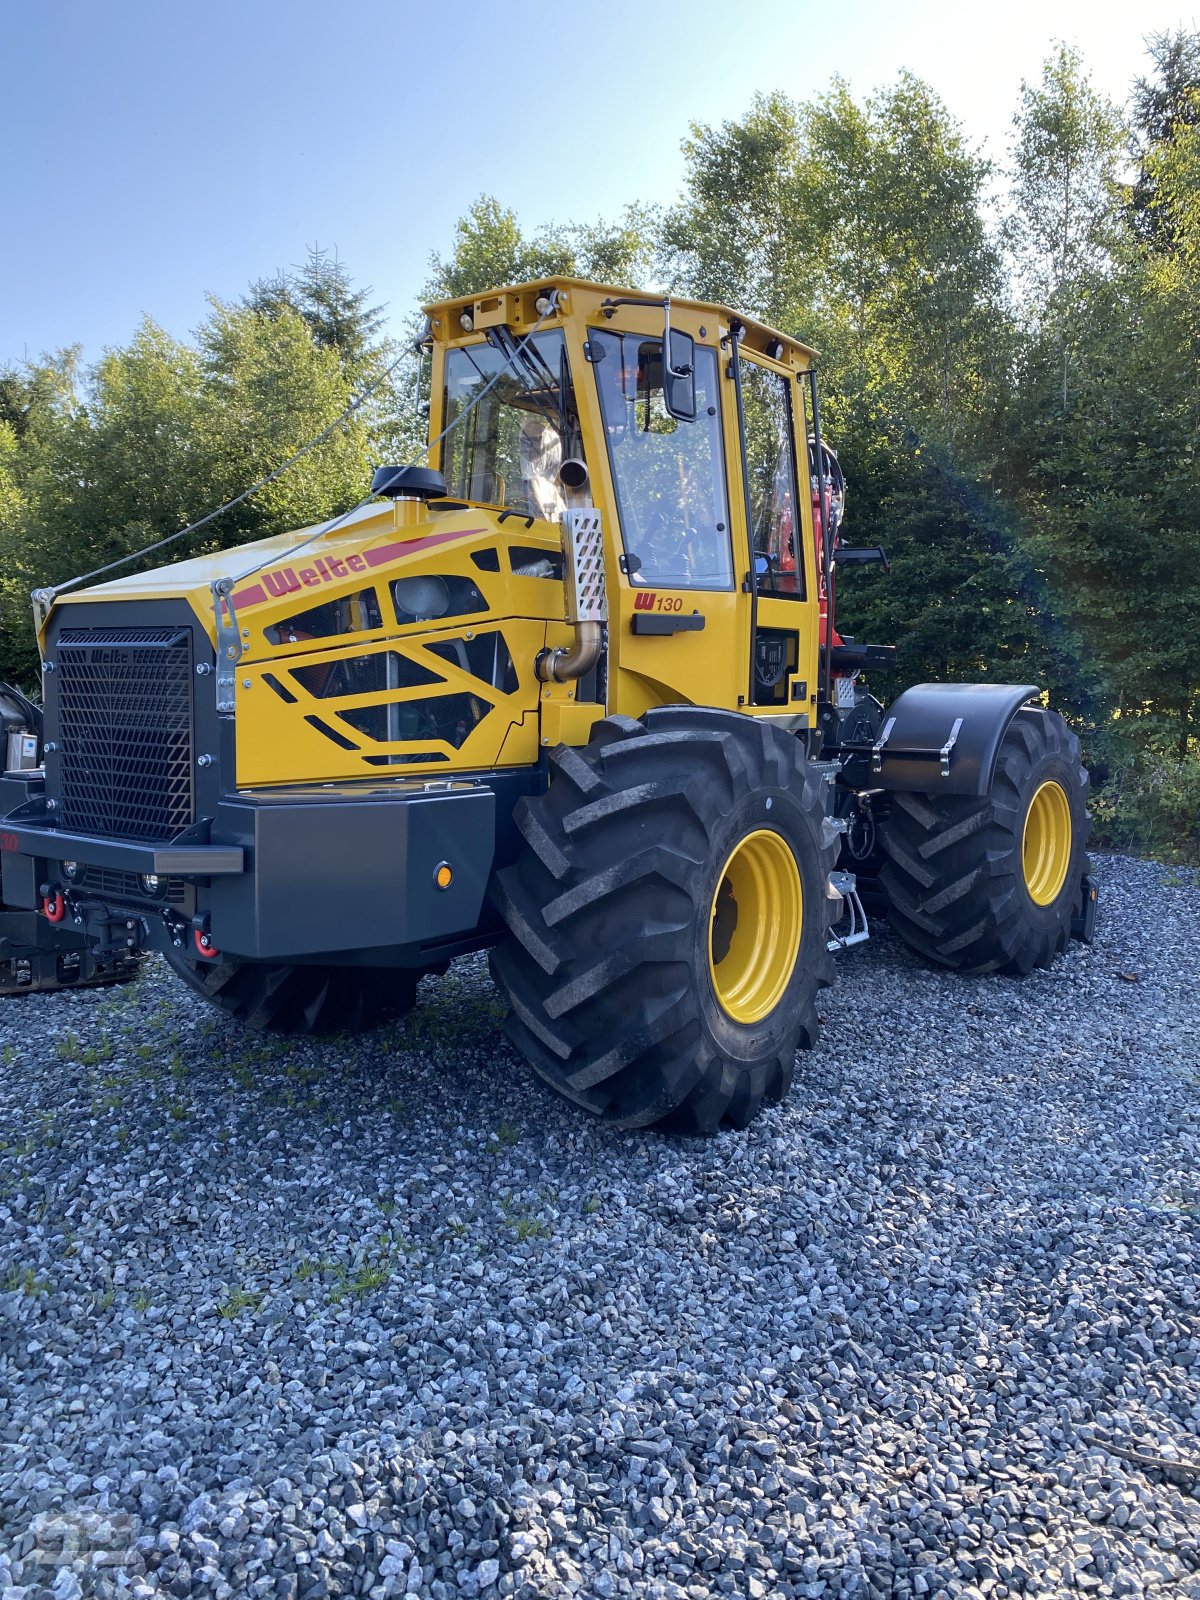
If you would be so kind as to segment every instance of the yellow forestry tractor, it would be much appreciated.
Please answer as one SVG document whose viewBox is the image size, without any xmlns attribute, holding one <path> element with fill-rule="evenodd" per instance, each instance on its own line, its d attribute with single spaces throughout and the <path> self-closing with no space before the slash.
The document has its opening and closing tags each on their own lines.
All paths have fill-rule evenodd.
<svg viewBox="0 0 1200 1600">
<path fill-rule="evenodd" d="M 832 980 L 835 952 L 868 936 L 865 897 L 929 960 L 965 972 L 1029 973 L 1092 932 L 1096 896 L 1085 853 L 1087 785 L 1076 738 L 1031 684 L 917 684 L 883 707 L 863 681 L 895 652 L 841 636 L 834 621 L 836 575 L 884 554 L 841 542 L 846 484 L 822 433 L 812 350 L 727 307 L 555 278 L 428 306 L 429 465 L 379 469 L 364 505 L 322 525 L 78 590 L 35 595 L 44 668 L 44 727 L 26 726 L 43 762 L 0 778 L 6 989 L 119 979 L 156 949 L 192 989 L 252 1027 L 315 1033 L 369 1026 L 412 1005 L 419 977 L 486 946 L 515 1044 L 548 1085 L 611 1123 L 704 1133 L 745 1123 L 789 1089 L 798 1048 L 816 1040 L 818 991 Z"/>
</svg>

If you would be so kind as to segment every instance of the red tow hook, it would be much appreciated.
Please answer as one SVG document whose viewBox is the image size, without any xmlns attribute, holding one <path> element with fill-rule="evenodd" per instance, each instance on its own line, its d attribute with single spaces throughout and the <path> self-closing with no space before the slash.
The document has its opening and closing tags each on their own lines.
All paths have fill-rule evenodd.
<svg viewBox="0 0 1200 1600">
<path fill-rule="evenodd" d="M 67 909 L 65 897 L 60 891 L 43 897 L 42 904 L 42 910 L 48 921 L 55 925 L 65 920 Z"/>
<path fill-rule="evenodd" d="M 218 957 L 220 952 L 213 942 L 210 934 L 205 929 L 194 928 L 194 944 L 198 953 L 202 958 L 211 959 Z"/>
</svg>

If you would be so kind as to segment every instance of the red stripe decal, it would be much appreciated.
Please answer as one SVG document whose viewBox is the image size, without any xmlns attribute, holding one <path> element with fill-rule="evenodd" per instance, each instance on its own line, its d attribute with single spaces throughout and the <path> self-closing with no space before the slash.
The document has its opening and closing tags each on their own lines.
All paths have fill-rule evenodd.
<svg viewBox="0 0 1200 1600">
<path fill-rule="evenodd" d="M 394 542 L 362 551 L 364 558 L 369 567 L 380 566 L 407 555 L 451 541 L 482 533 L 484 528 L 472 529 L 441 533 L 414 540 Z"/>
<path fill-rule="evenodd" d="M 464 539 L 485 532 L 484 527 L 439 533 L 412 540 L 393 541 L 386 544 L 354 553 L 369 569 L 389 564 L 407 556 L 451 541 Z M 235 611 L 240 607 L 257 605 L 284 595 L 271 595 L 263 583 L 256 583 L 237 591 L 230 598 Z M 275 575 L 291 573 L 291 581 L 286 588 L 286 593 L 302 596 L 305 588 L 315 587 L 310 582 L 301 588 L 296 581 L 295 568 L 281 563 L 281 567 L 270 569 Z M 328 552 L 324 560 L 318 561 L 314 557 L 314 570 L 320 573 L 322 582 L 331 581 L 324 562 L 330 558 Z M 346 556 L 337 556 L 337 561 L 346 561 Z"/>
</svg>

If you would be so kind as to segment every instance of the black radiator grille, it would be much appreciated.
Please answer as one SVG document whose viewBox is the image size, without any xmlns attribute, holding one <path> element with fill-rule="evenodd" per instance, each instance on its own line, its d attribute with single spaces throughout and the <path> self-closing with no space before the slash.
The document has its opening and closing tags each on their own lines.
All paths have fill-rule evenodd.
<svg viewBox="0 0 1200 1600">
<path fill-rule="evenodd" d="M 191 639 L 186 627 L 127 629 L 71 629 L 61 632 L 55 649 L 58 722 L 60 815 L 65 829 L 123 839 L 155 840 L 172 838 L 194 821 Z"/>
</svg>

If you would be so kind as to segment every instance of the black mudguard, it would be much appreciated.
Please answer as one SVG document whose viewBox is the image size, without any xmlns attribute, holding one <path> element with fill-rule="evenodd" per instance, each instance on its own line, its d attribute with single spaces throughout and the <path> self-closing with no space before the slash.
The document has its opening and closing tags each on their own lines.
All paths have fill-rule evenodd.
<svg viewBox="0 0 1200 1600">
<path fill-rule="evenodd" d="M 999 749 L 1009 725 L 1022 706 L 1041 692 L 1033 685 L 949 683 L 923 684 L 908 687 L 884 712 L 881 729 L 871 752 L 869 782 L 886 790 L 982 797 L 990 790 Z"/>
</svg>

